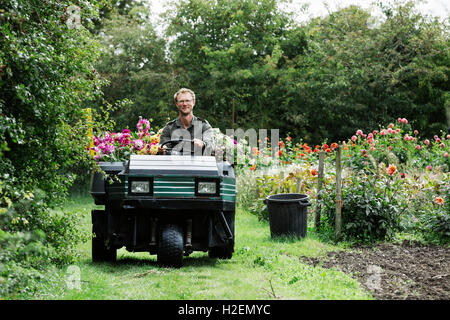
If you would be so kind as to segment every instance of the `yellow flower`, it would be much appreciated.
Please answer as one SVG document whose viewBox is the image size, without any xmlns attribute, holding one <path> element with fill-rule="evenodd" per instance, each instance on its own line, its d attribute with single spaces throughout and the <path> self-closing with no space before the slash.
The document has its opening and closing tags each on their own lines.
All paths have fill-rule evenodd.
<svg viewBox="0 0 450 320">
<path fill-rule="evenodd" d="M 150 154 L 155 155 L 157 154 L 158 150 L 158 144 L 155 144 L 151 146 L 150 150 Z"/>
<path fill-rule="evenodd" d="M 148 153 L 147 150 L 147 146 L 145 146 L 145 147 L 138 151 L 137 154 L 140 155 L 146 155 Z"/>
<path fill-rule="evenodd" d="M 28 200 L 33 199 L 34 196 L 33 193 L 32 193 L 28 191 L 28 193 L 27 191 L 24 195 L 24 198 Z"/>
<path fill-rule="evenodd" d="M 160 135 L 159 134 L 155 134 L 155 135 L 150 136 L 150 143 L 158 143 L 160 138 Z"/>
</svg>

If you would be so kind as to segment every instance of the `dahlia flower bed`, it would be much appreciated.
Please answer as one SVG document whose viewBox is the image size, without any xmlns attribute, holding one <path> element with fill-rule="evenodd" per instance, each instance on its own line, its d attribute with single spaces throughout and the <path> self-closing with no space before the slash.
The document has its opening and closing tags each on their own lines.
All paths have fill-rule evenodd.
<svg viewBox="0 0 450 320">
<path fill-rule="evenodd" d="M 313 203 L 309 216 L 309 224 L 313 227 L 313 216 L 319 212 L 322 218 L 322 232 L 330 232 L 334 226 L 336 202 L 335 156 L 337 148 L 341 148 L 342 166 L 342 196 L 343 234 L 344 238 L 352 241 L 366 241 L 390 239 L 407 234 L 425 241 L 450 242 L 450 206 L 449 202 L 450 188 L 450 161 L 449 157 L 450 135 L 442 131 L 431 138 L 421 138 L 419 132 L 410 127 L 406 118 L 398 118 L 396 122 L 370 132 L 357 131 L 348 140 L 317 145 L 309 145 L 300 141 L 294 143 L 294 139 L 288 136 L 278 142 L 277 157 L 269 157 L 270 151 L 253 148 L 246 149 L 249 156 L 242 158 L 238 166 L 238 202 L 255 213 L 261 219 L 267 219 L 267 209 L 263 201 L 270 194 L 300 192 L 308 195 Z M 323 185 L 320 199 L 317 192 L 319 154 L 322 150 L 324 154 L 324 166 Z"/>
</svg>

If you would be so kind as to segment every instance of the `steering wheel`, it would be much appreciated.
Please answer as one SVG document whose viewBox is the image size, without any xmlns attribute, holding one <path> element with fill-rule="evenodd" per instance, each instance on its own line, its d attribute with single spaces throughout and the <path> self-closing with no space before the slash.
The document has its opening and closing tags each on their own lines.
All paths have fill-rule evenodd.
<svg viewBox="0 0 450 320">
<path fill-rule="evenodd" d="M 172 145 L 171 147 L 167 147 L 166 150 L 166 155 L 181 155 L 184 153 L 179 150 L 183 149 L 181 148 L 178 150 L 173 150 L 178 144 L 187 142 L 191 144 L 190 153 L 192 155 L 194 155 L 194 141 L 189 139 L 180 139 L 176 140 L 170 140 L 165 142 L 160 145 L 161 149 L 164 145 L 170 144 Z"/>
</svg>

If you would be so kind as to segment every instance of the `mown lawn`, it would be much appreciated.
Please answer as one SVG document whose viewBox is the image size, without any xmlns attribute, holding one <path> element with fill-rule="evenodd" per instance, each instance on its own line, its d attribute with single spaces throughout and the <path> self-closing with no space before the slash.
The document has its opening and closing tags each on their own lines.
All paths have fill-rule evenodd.
<svg viewBox="0 0 450 320">
<path fill-rule="evenodd" d="M 235 299 L 242 300 L 285 299 L 372 299 L 369 293 L 365 292 L 356 280 L 339 271 L 311 266 L 301 262 L 299 256 L 316 256 L 324 254 L 328 251 L 343 249 L 320 241 L 310 229 L 305 239 L 297 240 L 290 238 L 271 239 L 269 223 L 261 221 L 243 209 L 238 209 L 236 216 L 236 239 L 235 252 L 231 260 L 209 259 L 207 253 L 196 252 L 184 259 L 184 266 L 180 269 L 165 268 L 158 266 L 155 255 L 151 256 L 147 253 L 131 253 L 122 248 L 118 252 L 118 261 L 114 263 L 92 263 L 90 241 L 79 245 L 80 258 L 76 264 L 57 270 L 63 277 L 50 283 L 43 284 L 42 288 L 32 299 L 60 299 L 71 300 L 88 299 L 107 300 L 111 299 L 194 300 L 212 300 Z M 84 213 L 81 228 L 87 232 L 91 229 L 90 210 L 95 207 L 90 197 L 74 197 L 63 210 L 77 210 Z M 81 279 L 79 287 L 70 279 Z"/>
</svg>

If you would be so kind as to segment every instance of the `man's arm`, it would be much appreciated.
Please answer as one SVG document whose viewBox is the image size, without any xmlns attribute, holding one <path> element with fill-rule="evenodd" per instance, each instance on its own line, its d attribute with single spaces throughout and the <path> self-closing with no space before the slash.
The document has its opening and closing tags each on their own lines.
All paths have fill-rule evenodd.
<svg viewBox="0 0 450 320">
<path fill-rule="evenodd" d="M 171 140 L 171 131 L 169 126 L 167 125 L 166 125 L 163 130 L 160 137 L 159 144 L 160 145 L 161 145 L 166 142 Z"/>
<path fill-rule="evenodd" d="M 170 126 L 167 123 L 166 125 L 163 129 L 160 136 L 158 151 L 158 154 L 162 154 L 163 155 L 165 154 L 165 150 L 167 147 L 168 146 L 163 146 L 163 148 L 161 148 L 161 145 L 166 142 L 171 140 Z"/>
<path fill-rule="evenodd" d="M 214 147 L 213 130 L 213 129 L 209 123 L 205 120 L 203 124 L 203 141 L 205 145 L 205 146 L 203 154 L 207 155 L 211 155 L 212 151 Z"/>
</svg>

